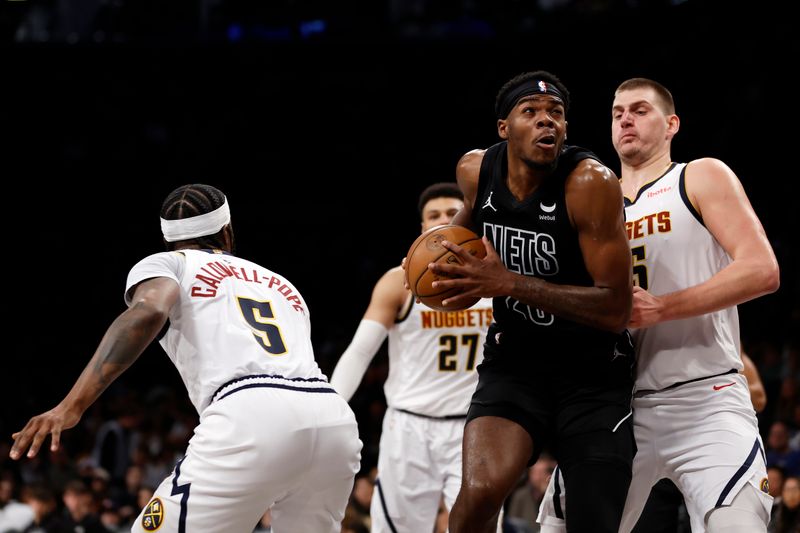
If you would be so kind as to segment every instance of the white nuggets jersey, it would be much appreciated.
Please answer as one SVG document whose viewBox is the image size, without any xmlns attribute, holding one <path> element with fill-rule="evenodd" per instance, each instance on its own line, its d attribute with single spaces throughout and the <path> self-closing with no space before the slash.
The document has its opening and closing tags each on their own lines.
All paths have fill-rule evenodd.
<svg viewBox="0 0 800 533">
<path fill-rule="evenodd" d="M 389 374 L 384 385 L 384 390 L 388 406 L 418 414 L 433 417 L 465 416 L 477 382 L 476 366 L 481 362 L 486 332 L 492 320 L 492 299 L 482 299 L 467 310 L 443 312 L 434 310 L 414 301 L 405 317 L 399 320 L 389 331 Z"/>
<path fill-rule="evenodd" d="M 678 291 L 704 282 L 730 263 L 731 259 L 703 224 L 700 216 L 689 201 L 685 187 L 685 164 L 673 164 L 666 174 L 641 189 L 633 202 L 625 198 L 626 226 L 632 252 L 634 282 L 656 296 Z M 688 319 L 664 322 L 650 327 L 632 331 L 637 353 L 637 390 L 660 390 L 674 384 L 742 369 L 739 347 L 739 332 L 738 313 L 736 306 Z"/>
<path fill-rule="evenodd" d="M 297 290 L 283 277 L 252 262 L 228 254 L 199 250 L 185 249 L 180 251 L 156 253 L 142 260 L 132 268 L 127 278 L 125 300 L 130 306 L 133 286 L 149 278 L 164 277 L 175 280 L 181 287 L 180 298 L 170 311 L 168 332 L 159 341 L 180 374 L 193 404 L 199 413 L 207 407 L 218 389 L 232 380 L 246 376 L 273 376 L 278 379 L 301 380 L 306 388 L 316 384 L 327 387 L 327 381 L 316 363 L 310 338 L 310 321 L 307 305 Z"/>
</svg>

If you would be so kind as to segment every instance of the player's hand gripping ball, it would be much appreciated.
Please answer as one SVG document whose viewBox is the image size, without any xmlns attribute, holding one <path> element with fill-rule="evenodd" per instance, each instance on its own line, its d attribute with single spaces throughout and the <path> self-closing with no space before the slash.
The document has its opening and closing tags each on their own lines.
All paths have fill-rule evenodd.
<svg viewBox="0 0 800 533">
<path fill-rule="evenodd" d="M 416 298 L 430 308 L 442 311 L 451 311 L 465 309 L 470 307 L 479 301 L 478 297 L 462 301 L 456 306 L 443 306 L 442 301 L 458 294 L 463 289 L 459 288 L 444 289 L 440 287 L 435 289 L 431 286 L 432 282 L 449 278 L 449 276 L 436 274 L 428 269 L 429 263 L 462 264 L 461 259 L 440 243 L 445 240 L 459 245 L 472 255 L 480 259 L 486 257 L 486 250 L 480 237 L 468 228 L 456 225 L 441 225 L 430 229 L 420 235 L 411 246 L 405 260 L 405 275 L 408 286 Z"/>
</svg>

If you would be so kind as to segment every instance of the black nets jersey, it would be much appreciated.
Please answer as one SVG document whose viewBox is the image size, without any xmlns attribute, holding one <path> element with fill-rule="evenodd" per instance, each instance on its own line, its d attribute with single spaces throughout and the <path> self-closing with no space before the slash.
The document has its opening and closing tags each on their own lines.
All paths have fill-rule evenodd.
<svg viewBox="0 0 800 533">
<path fill-rule="evenodd" d="M 497 251 L 507 269 L 516 273 L 540 278 L 552 283 L 581 286 L 593 286 L 593 281 L 585 266 L 576 231 L 570 223 L 565 198 L 565 180 L 579 162 L 587 158 L 600 159 L 591 152 L 575 146 L 565 146 L 558 160 L 556 170 L 530 196 L 518 202 L 506 185 L 507 167 L 507 144 L 504 140 L 486 150 L 481 166 L 477 194 L 472 213 L 472 221 L 478 232 L 486 235 Z M 494 297 L 494 318 L 500 330 L 516 337 L 529 338 L 532 334 L 537 344 L 593 352 L 600 351 L 612 355 L 620 335 L 600 330 L 559 317 L 509 297 Z M 624 334 L 625 341 L 621 345 L 629 344 L 628 335 Z"/>
</svg>

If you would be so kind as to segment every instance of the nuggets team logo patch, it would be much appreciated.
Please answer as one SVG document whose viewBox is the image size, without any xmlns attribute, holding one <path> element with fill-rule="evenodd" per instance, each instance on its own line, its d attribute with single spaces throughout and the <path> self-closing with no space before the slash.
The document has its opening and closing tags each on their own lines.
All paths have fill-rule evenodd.
<svg viewBox="0 0 800 533">
<path fill-rule="evenodd" d="M 761 480 L 760 485 L 760 490 L 768 495 L 769 491 L 769 484 L 768 477 L 767 479 L 766 477 Z"/>
<path fill-rule="evenodd" d="M 145 509 L 144 509 L 142 517 L 142 526 L 145 531 L 156 531 L 162 525 L 164 517 L 164 509 L 162 501 L 158 498 L 155 498 L 150 501 Z"/>
</svg>

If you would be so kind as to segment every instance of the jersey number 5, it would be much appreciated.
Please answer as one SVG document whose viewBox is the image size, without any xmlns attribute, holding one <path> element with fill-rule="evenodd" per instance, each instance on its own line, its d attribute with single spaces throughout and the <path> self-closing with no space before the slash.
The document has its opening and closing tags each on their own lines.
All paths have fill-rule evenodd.
<svg viewBox="0 0 800 533">
<path fill-rule="evenodd" d="M 647 267 L 644 262 L 646 257 L 645 245 L 639 246 L 631 249 L 632 257 L 632 263 L 633 283 L 643 289 L 648 290 L 648 284 Z"/>
<path fill-rule="evenodd" d="M 455 335 L 442 335 L 439 340 L 440 346 L 444 347 L 439 353 L 439 371 L 456 371 L 458 365 L 457 361 L 458 341 L 459 337 Z M 465 334 L 461 336 L 461 345 L 468 345 L 468 353 L 465 371 L 471 371 L 474 369 L 478 343 L 479 335 L 475 334 Z"/>
<path fill-rule="evenodd" d="M 281 355 L 287 352 L 279 327 L 275 324 L 274 317 L 270 302 L 266 301 L 263 302 L 241 297 L 237 297 L 238 304 L 245 320 L 252 330 L 256 340 L 262 348 L 272 355 Z"/>
</svg>

